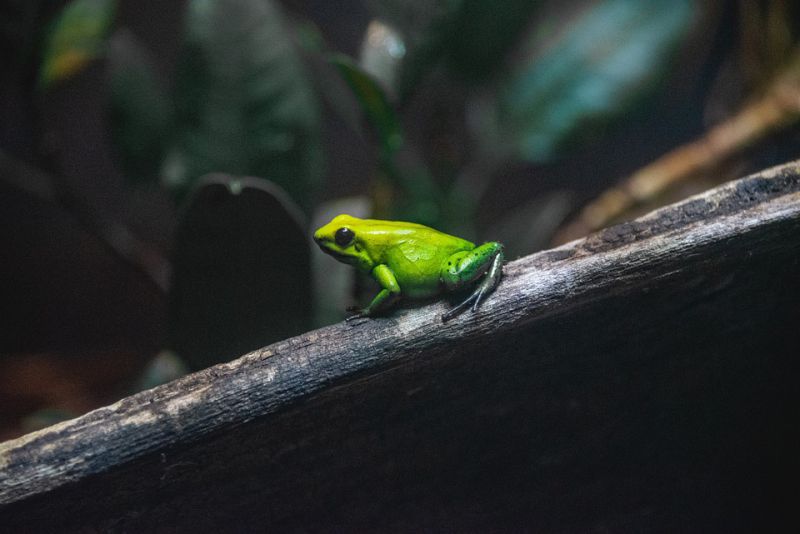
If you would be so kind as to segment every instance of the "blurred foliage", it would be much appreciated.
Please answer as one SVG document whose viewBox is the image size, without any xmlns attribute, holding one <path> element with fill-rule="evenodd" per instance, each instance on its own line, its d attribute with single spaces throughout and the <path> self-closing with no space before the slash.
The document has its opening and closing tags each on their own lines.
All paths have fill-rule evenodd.
<svg viewBox="0 0 800 534">
<path fill-rule="evenodd" d="M 431 181 L 443 191 L 418 196 L 437 201 L 426 222 L 456 232 L 471 233 L 481 199 L 498 170 L 514 162 L 548 163 L 604 133 L 637 102 L 642 103 L 659 88 L 657 83 L 668 71 L 678 46 L 700 18 L 700 4 L 684 1 L 649 0 L 641 2 L 615 0 L 574 2 L 564 5 L 552 2 L 521 0 L 505 3 L 501 9 L 491 2 L 472 0 L 433 3 L 377 0 L 370 3 L 387 24 L 394 24 L 407 42 L 389 44 L 408 52 L 398 65 L 390 54 L 383 54 L 388 67 L 376 66 L 373 48 L 387 45 L 379 38 L 362 52 L 371 70 L 384 73 L 393 64 L 400 72 L 400 76 L 382 75 L 384 80 L 398 79 L 395 87 L 387 87 L 387 94 L 397 95 L 398 114 L 409 113 L 420 87 L 430 78 L 438 80 L 429 99 L 446 98 L 454 92 L 464 117 L 459 119 L 468 133 L 463 140 L 472 148 L 460 161 L 428 162 L 449 171 L 426 180 L 407 180 L 404 171 L 423 177 L 431 173 L 416 161 L 413 167 L 391 166 L 397 159 L 385 159 L 386 176 L 395 183 L 400 198 L 392 201 L 396 205 L 413 195 L 407 192 Z M 374 107 L 368 95 L 356 89 L 362 105 L 368 110 Z M 511 243 L 511 251 L 529 250 Z M 415 213 L 412 207 L 394 214 Z M 408 135 L 394 132 L 393 138 Z"/>
<path fill-rule="evenodd" d="M 497 96 L 489 105 L 491 116 L 481 124 L 481 131 L 495 133 L 492 150 L 509 149 L 512 156 L 536 162 L 545 162 L 555 157 L 564 143 L 579 136 L 596 135 L 600 126 L 625 110 L 625 106 L 657 87 L 654 82 L 663 77 L 676 47 L 697 17 L 697 3 L 686 0 L 643 0 L 635 3 L 625 0 L 609 0 L 592 5 L 564 20 L 548 19 L 535 25 L 523 44 L 521 59 L 501 82 Z"/>
<path fill-rule="evenodd" d="M 198 176 L 219 171 L 267 178 L 284 188 L 296 202 L 309 210 L 315 187 L 319 184 L 322 170 L 319 106 L 308 75 L 291 38 L 290 31 L 279 7 L 270 1 L 222 0 L 193 0 L 188 6 L 185 37 L 176 79 L 175 100 L 177 119 L 175 141 L 168 154 L 164 171 L 166 183 L 172 188 L 187 189 Z"/>
<path fill-rule="evenodd" d="M 503 60 L 510 49 L 517 43 L 521 34 L 530 23 L 532 15 L 546 3 L 540 0 L 508 0 L 501 5 L 483 0 L 455 0 L 430 2 L 422 0 L 372 0 L 368 2 L 379 18 L 398 30 L 406 41 L 403 45 L 409 56 L 402 65 L 403 75 L 396 89 L 403 99 L 411 93 L 424 76 L 441 64 L 445 64 L 456 78 L 472 84 L 483 82 L 503 66 Z"/>
<path fill-rule="evenodd" d="M 183 40 L 173 94 L 168 97 L 157 82 L 152 65 L 141 45 L 130 34 L 117 39 L 110 58 L 111 78 L 110 86 L 117 143 L 128 175 L 134 181 L 156 178 L 181 199 L 205 173 L 222 171 L 242 175 L 255 175 L 270 180 L 289 192 L 294 200 L 308 210 L 322 173 L 319 104 L 279 7 L 270 1 L 222 0 L 195 0 L 188 3 Z"/>
<path fill-rule="evenodd" d="M 376 132 L 381 151 L 382 157 L 388 159 L 394 157 L 395 152 L 402 147 L 403 139 L 398 117 L 393 107 L 388 100 L 384 90 L 378 84 L 368 73 L 359 68 L 353 60 L 346 56 L 339 54 L 330 58 L 331 63 L 335 66 L 350 88 L 357 97 L 370 123 Z"/>
<path fill-rule="evenodd" d="M 106 48 L 106 40 L 112 25 L 117 4 L 116 0 L 75 0 L 66 7 L 55 21 L 47 39 L 42 66 L 40 72 L 40 85 L 46 87 L 56 82 L 70 78 L 104 53 Z"/>
<path fill-rule="evenodd" d="M 155 69 L 148 50 L 131 32 L 120 30 L 110 41 L 108 60 L 109 66 L 110 122 L 114 144 L 125 176 L 133 183 L 157 183 L 167 144 L 173 130 L 174 114 L 166 92 L 155 75 Z"/>
<path fill-rule="evenodd" d="M 308 220 L 319 224 L 343 207 L 375 216 L 422 222 L 471 239 L 502 239 L 511 257 L 543 248 L 567 215 L 614 180 L 704 130 L 703 116 L 723 119 L 745 99 L 764 89 L 798 49 L 797 6 L 786 0 L 733 1 L 645 0 L 508 0 L 352 0 L 331 6 L 274 0 L 186 0 L 170 28 L 156 24 L 167 3 L 126 0 L 72 0 L 59 3 L 6 3 L 0 10 L 0 38 L 19 47 L 8 64 L 17 83 L 31 82 L 0 103 L 11 119 L 0 127 L 0 134 L 21 145 L 25 134 L 38 144 L 29 150 L 4 153 L 5 184 L 56 204 L 107 245 L 106 253 L 140 273 L 172 272 L 168 290 L 155 317 L 169 317 L 162 337 L 150 342 L 172 350 L 191 368 L 206 366 L 334 319 L 358 291 L 346 267 L 334 271 L 330 257 L 311 257 Z M 153 374 L 150 352 L 128 367 L 145 373 L 129 387 L 144 387 L 184 372 L 175 364 Z M 35 180 L 53 187 L 19 187 Z M 105 131 L 107 140 L 96 140 L 89 132 Z M 80 211 L 105 213 L 104 217 L 84 217 Z M 35 96 L 19 100 L 27 88 Z"/>
<path fill-rule="evenodd" d="M 381 218 L 408 219 L 435 226 L 441 226 L 442 222 L 439 214 L 441 195 L 428 170 L 417 160 L 410 159 L 404 143 L 404 136 L 398 115 L 383 89 L 373 77 L 346 56 L 334 55 L 330 60 L 352 91 L 361 107 L 365 120 L 374 132 L 378 149 L 381 174 L 374 179 L 373 191 L 375 216 Z"/>
</svg>

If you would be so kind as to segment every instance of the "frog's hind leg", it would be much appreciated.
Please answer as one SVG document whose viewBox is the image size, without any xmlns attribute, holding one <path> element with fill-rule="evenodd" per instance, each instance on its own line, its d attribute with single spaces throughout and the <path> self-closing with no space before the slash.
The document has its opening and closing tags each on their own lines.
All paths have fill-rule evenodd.
<svg viewBox="0 0 800 534">
<path fill-rule="evenodd" d="M 474 312 L 485 297 L 493 291 L 498 284 L 502 276 L 502 266 L 504 258 L 503 245 L 496 242 L 488 242 L 472 250 L 455 253 L 448 259 L 441 271 L 441 279 L 447 289 L 451 291 L 459 289 L 474 282 L 483 276 L 481 282 L 472 294 L 464 301 L 457 306 L 442 315 L 442 322 L 447 321 L 471 305 Z"/>
</svg>

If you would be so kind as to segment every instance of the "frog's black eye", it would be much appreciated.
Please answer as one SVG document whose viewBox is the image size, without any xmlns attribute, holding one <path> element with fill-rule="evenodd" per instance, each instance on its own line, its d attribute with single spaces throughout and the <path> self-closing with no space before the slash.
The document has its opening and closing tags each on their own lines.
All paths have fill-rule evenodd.
<svg viewBox="0 0 800 534">
<path fill-rule="evenodd" d="M 343 247 L 348 245 L 354 240 L 355 234 L 351 229 L 344 227 L 337 229 L 335 236 L 335 241 L 338 246 Z"/>
</svg>

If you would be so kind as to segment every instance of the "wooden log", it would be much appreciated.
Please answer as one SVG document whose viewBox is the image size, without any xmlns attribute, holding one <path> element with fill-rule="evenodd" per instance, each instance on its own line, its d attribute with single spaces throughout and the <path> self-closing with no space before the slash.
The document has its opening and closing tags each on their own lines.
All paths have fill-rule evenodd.
<svg viewBox="0 0 800 534">
<path fill-rule="evenodd" d="M 580 240 L 507 263 L 500 288 L 478 309 L 443 324 L 439 317 L 453 303 L 439 302 L 399 310 L 386 317 L 338 324 L 292 338 L 0 446 L 0 530 L 223 531 L 353 528 L 474 530 L 527 527 L 535 531 L 726 530 L 779 525 L 794 514 L 792 497 L 781 488 L 800 474 L 792 432 L 800 414 L 796 384 L 800 346 L 800 162 L 793 162 L 740 180 Z"/>
</svg>

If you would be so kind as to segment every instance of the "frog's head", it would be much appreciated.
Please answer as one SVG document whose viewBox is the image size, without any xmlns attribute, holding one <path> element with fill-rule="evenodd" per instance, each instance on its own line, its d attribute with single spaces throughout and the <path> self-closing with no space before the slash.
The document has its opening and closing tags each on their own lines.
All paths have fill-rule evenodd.
<svg viewBox="0 0 800 534">
<path fill-rule="evenodd" d="M 322 251 L 332 256 L 341 262 L 355 266 L 368 272 L 374 267 L 373 262 L 364 246 L 364 242 L 359 235 L 361 230 L 366 230 L 365 221 L 349 215 L 343 214 L 335 217 L 332 221 L 318 229 L 314 234 L 314 240 Z"/>
</svg>

